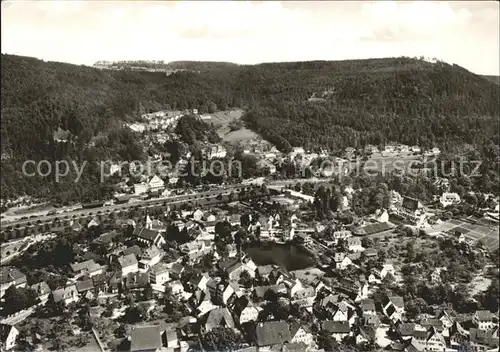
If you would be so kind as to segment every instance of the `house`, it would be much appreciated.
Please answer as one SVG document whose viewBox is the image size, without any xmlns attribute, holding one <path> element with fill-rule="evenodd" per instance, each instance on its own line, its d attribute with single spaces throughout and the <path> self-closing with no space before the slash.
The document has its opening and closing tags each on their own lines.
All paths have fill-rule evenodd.
<svg viewBox="0 0 500 352">
<path fill-rule="evenodd" d="M 379 284 L 384 280 L 386 276 L 390 274 L 393 276 L 395 275 L 395 270 L 393 266 L 393 264 L 384 264 L 381 266 L 379 266 L 372 270 L 372 273 L 369 275 L 368 280 L 369 283 L 374 283 Z"/>
<path fill-rule="evenodd" d="M 192 276 L 190 280 L 189 281 L 189 285 L 193 291 L 199 290 L 203 291 L 207 288 L 208 276 L 207 274 L 198 274 L 193 276 Z"/>
<path fill-rule="evenodd" d="M 76 302 L 79 300 L 78 292 L 76 287 L 75 285 L 72 285 L 52 291 L 55 303 L 62 301 L 67 305 L 71 303 Z"/>
<path fill-rule="evenodd" d="M 218 327 L 223 327 L 234 328 L 235 326 L 234 321 L 231 314 L 227 308 L 218 307 L 209 311 L 206 315 L 206 320 L 204 326 L 206 332 L 210 331 Z"/>
<path fill-rule="evenodd" d="M 441 309 L 436 315 L 436 319 L 440 320 L 445 328 L 448 329 L 452 327 L 454 322 L 454 319 L 446 309 Z"/>
<path fill-rule="evenodd" d="M 76 277 L 84 275 L 88 275 L 90 277 L 104 273 L 103 272 L 103 268 L 98 264 L 93 261 L 95 260 L 89 260 L 82 262 L 78 263 L 74 263 L 70 265 L 71 268 L 75 277 Z"/>
<path fill-rule="evenodd" d="M 88 280 L 81 281 L 77 281 L 75 285 L 77 290 L 78 294 L 84 297 L 91 299 L 93 298 L 94 284 L 92 279 L 86 279 Z"/>
<path fill-rule="evenodd" d="M 19 331 L 15 326 L 7 324 L 0 324 L 0 340 L 2 348 L 2 352 L 5 348 L 6 351 L 11 349 L 15 347 L 16 345 L 16 340 L 19 334 Z"/>
<path fill-rule="evenodd" d="M 389 214 L 387 210 L 385 209 L 377 209 L 373 217 L 374 220 L 380 223 L 387 223 L 389 220 Z"/>
<path fill-rule="evenodd" d="M 333 238 L 335 242 L 339 241 L 340 240 L 346 240 L 352 236 L 352 232 L 348 230 L 342 230 L 340 231 L 335 231 L 333 234 Z"/>
<path fill-rule="evenodd" d="M 379 153 L 379 151 L 378 147 L 371 145 L 367 145 L 364 147 L 364 151 L 366 154 L 370 154 Z"/>
<path fill-rule="evenodd" d="M 134 194 L 137 195 L 142 195 L 147 193 L 148 189 L 148 185 L 145 183 L 138 183 L 133 185 L 134 190 Z"/>
<path fill-rule="evenodd" d="M 396 208 L 396 215 L 415 225 L 422 225 L 424 221 L 425 217 L 425 209 L 423 205 L 416 199 L 408 197 L 403 197 L 402 205 Z"/>
<path fill-rule="evenodd" d="M 147 184 L 147 190 L 151 192 L 159 191 L 163 189 L 164 187 L 164 182 L 159 176 L 155 175 L 152 177 L 151 177 Z"/>
<path fill-rule="evenodd" d="M 360 252 L 364 250 L 363 246 L 362 248 L 361 239 L 358 237 L 349 237 L 348 239 L 347 237 L 347 242 L 348 250 L 352 252 Z"/>
<path fill-rule="evenodd" d="M 163 236 L 160 232 L 146 227 L 151 226 L 152 228 L 152 220 L 150 224 L 148 224 L 144 227 L 139 227 L 135 229 L 133 234 L 137 239 L 138 242 L 148 246 L 154 245 L 161 248 L 166 242 Z"/>
<path fill-rule="evenodd" d="M 52 291 L 46 282 L 42 281 L 29 287 L 38 294 L 38 298 L 41 302 L 45 302 Z"/>
<path fill-rule="evenodd" d="M 152 265 L 149 275 L 150 284 L 163 285 L 170 280 L 168 267 L 162 263 L 159 263 L 153 266 Z"/>
<path fill-rule="evenodd" d="M 360 304 L 362 313 L 364 317 L 370 315 L 376 315 L 376 313 L 375 302 L 372 300 L 374 299 L 363 299 Z"/>
<path fill-rule="evenodd" d="M 312 346 L 314 343 L 314 337 L 310 330 L 307 326 L 294 322 L 295 323 L 291 323 L 290 328 L 290 334 L 291 340 L 288 342 L 293 343 L 302 343 L 306 345 L 307 346 Z"/>
<path fill-rule="evenodd" d="M 124 284 L 126 288 L 131 290 L 144 288 L 148 285 L 149 281 L 149 275 L 146 273 L 134 272 L 136 273 L 129 273 L 124 279 Z"/>
<path fill-rule="evenodd" d="M 178 263 L 173 263 L 170 267 L 170 275 L 172 278 L 179 279 L 184 271 L 184 266 Z"/>
<path fill-rule="evenodd" d="M 14 267 L 6 267 L 2 266 L 0 269 L 0 298 L 4 296 L 5 292 L 10 286 L 14 286 L 17 288 L 26 287 L 27 281 L 26 276 L 20 271 Z"/>
<path fill-rule="evenodd" d="M 232 309 L 233 313 L 236 318 L 237 322 L 241 325 L 247 322 L 252 321 L 257 321 L 260 310 L 254 304 L 247 296 L 242 296 L 237 298 Z"/>
<path fill-rule="evenodd" d="M 495 326 L 498 326 L 498 324 L 494 322 L 494 315 L 488 310 L 479 310 L 475 312 L 475 313 L 472 320 L 476 327 L 481 330 L 487 330 L 491 329 Z"/>
<path fill-rule="evenodd" d="M 198 209 L 194 211 L 192 215 L 193 219 L 193 220 L 198 221 L 202 221 L 202 220 L 204 216 L 204 212 L 202 210 Z"/>
<path fill-rule="evenodd" d="M 101 246 L 108 250 L 109 250 L 113 247 L 114 243 L 114 239 L 118 236 L 118 232 L 114 231 L 110 232 L 109 232 L 101 234 L 98 238 L 93 241 L 93 244 L 97 246 L 97 247 Z"/>
<path fill-rule="evenodd" d="M 176 330 L 172 329 L 173 330 L 165 330 L 163 334 L 162 335 L 163 345 L 168 349 L 175 349 L 179 347 L 179 341 L 178 336 Z"/>
<path fill-rule="evenodd" d="M 276 266 L 274 265 L 266 265 L 262 266 L 258 266 L 256 272 L 256 276 L 257 274 L 260 278 L 267 279 L 268 279 L 270 274 L 275 270 Z"/>
<path fill-rule="evenodd" d="M 470 335 L 469 340 L 470 338 L 470 344 L 473 351 L 481 352 L 492 351 L 498 351 L 499 343 L 499 337 L 498 326 L 492 329 L 484 330 L 472 328 L 469 331 Z"/>
<path fill-rule="evenodd" d="M 346 254 L 347 253 L 335 253 L 335 254 L 337 258 L 337 254 L 342 254 L 342 255 L 338 257 L 338 262 L 336 257 L 335 259 L 336 267 L 336 268 L 340 270 L 344 270 L 348 268 L 350 265 L 354 265 L 352 261 Z"/>
<path fill-rule="evenodd" d="M 427 329 L 420 327 L 415 326 L 413 330 L 413 336 L 410 341 L 411 350 L 422 351 L 442 351 L 446 350 L 446 342 L 443 336 L 433 328 Z"/>
<path fill-rule="evenodd" d="M 452 205 L 459 204 L 461 200 L 459 195 L 456 193 L 452 193 L 444 192 L 440 198 L 439 201 L 442 206 L 445 207 Z"/>
<path fill-rule="evenodd" d="M 160 351 L 163 346 L 160 327 L 161 326 L 154 325 L 150 326 L 135 326 L 131 332 L 130 343 L 130 352 L 156 351 L 154 352 Z"/>
<path fill-rule="evenodd" d="M 390 297 L 385 297 L 382 302 L 382 310 L 385 316 L 389 318 L 393 323 L 397 323 L 399 321 L 403 321 L 403 317 L 405 313 L 404 302 L 403 298 L 398 296 L 392 296 Z"/>
<path fill-rule="evenodd" d="M 368 298 L 369 287 L 367 282 L 362 282 L 358 280 L 353 280 L 345 278 L 340 281 L 340 282 L 337 288 L 341 292 L 345 293 L 355 300 L 355 302 L 359 302 L 363 299 Z"/>
<path fill-rule="evenodd" d="M 178 280 L 174 281 L 169 283 L 170 290 L 171 288 L 172 295 L 176 296 L 180 296 L 181 295 L 185 292 L 183 284 Z"/>
<path fill-rule="evenodd" d="M 159 248 L 155 246 L 151 246 L 151 247 L 144 249 L 141 254 L 139 264 L 139 268 L 143 270 L 148 270 L 153 266 L 160 262 L 161 258 L 163 257 L 163 253 Z"/>
<path fill-rule="evenodd" d="M 350 327 L 348 322 L 346 321 L 325 321 L 321 323 L 322 330 L 325 330 L 330 333 L 335 340 L 339 342 L 350 334 Z"/>
<path fill-rule="evenodd" d="M 291 342 L 292 338 L 290 332 L 289 325 L 284 321 L 270 321 L 268 322 L 261 322 L 257 324 L 255 331 L 256 343 L 259 348 L 280 345 L 287 342 Z"/>
<path fill-rule="evenodd" d="M 122 277 L 124 277 L 131 273 L 133 273 L 138 272 L 139 268 L 138 267 L 138 262 L 136 256 L 132 253 L 118 258 L 118 262 L 121 269 Z"/>
</svg>

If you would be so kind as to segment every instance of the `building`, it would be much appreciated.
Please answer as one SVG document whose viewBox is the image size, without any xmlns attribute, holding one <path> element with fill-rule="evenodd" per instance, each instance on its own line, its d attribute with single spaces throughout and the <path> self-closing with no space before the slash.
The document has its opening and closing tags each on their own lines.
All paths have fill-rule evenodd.
<svg viewBox="0 0 500 352">
<path fill-rule="evenodd" d="M 461 200 L 459 195 L 456 193 L 452 193 L 444 192 L 440 198 L 439 200 L 441 205 L 444 207 L 446 207 L 452 205 L 459 204 Z"/>
<path fill-rule="evenodd" d="M 324 321 L 321 326 L 323 330 L 325 330 L 330 333 L 335 340 L 339 342 L 350 334 L 350 327 L 348 322 L 346 321 Z"/>
<path fill-rule="evenodd" d="M 240 325 L 252 321 L 257 321 L 260 310 L 253 303 L 248 297 L 242 296 L 236 300 L 233 309 L 233 313 L 237 320 Z"/>
<path fill-rule="evenodd" d="M 374 299 L 363 299 L 360 304 L 362 313 L 363 313 L 363 316 L 374 315 L 376 315 L 376 311 L 375 302 L 372 300 Z"/>
<path fill-rule="evenodd" d="M 86 260 L 88 261 L 78 263 L 74 263 L 70 265 L 72 270 L 75 277 L 86 275 L 90 277 L 104 273 L 103 272 L 103 268 L 98 264 L 93 261 L 95 260 Z"/>
<path fill-rule="evenodd" d="M 312 346 L 314 343 L 314 337 L 309 328 L 298 323 L 293 322 L 290 326 L 290 333 L 291 339 L 290 343 L 302 343 L 306 345 L 307 346 Z"/>
<path fill-rule="evenodd" d="M 161 334 L 160 326 L 155 325 L 153 326 L 137 326 L 131 331 L 130 346 L 130 352 L 136 352 L 153 351 L 155 352 L 160 351 L 163 346 Z"/>
<path fill-rule="evenodd" d="M 138 262 L 135 254 L 131 253 L 132 254 L 125 255 L 118 258 L 118 262 L 121 270 L 122 276 L 122 277 L 126 277 L 128 274 L 138 272 L 139 268 L 138 267 Z"/>
<path fill-rule="evenodd" d="M 221 159 L 226 157 L 227 153 L 226 148 L 220 145 L 216 146 L 214 146 L 205 150 L 206 155 L 209 160 L 214 159 Z"/>
<path fill-rule="evenodd" d="M 29 287 L 36 292 L 41 302 L 45 302 L 48 298 L 51 292 L 50 288 L 46 282 L 42 281 Z"/>
<path fill-rule="evenodd" d="M 139 183 L 133 185 L 134 189 L 134 193 L 135 195 L 139 195 L 146 194 L 148 190 L 148 185 L 145 183 Z"/>
<path fill-rule="evenodd" d="M 168 267 L 167 266 L 162 264 L 163 263 L 158 263 L 158 264 L 152 267 L 149 274 L 149 279 L 151 284 L 162 285 L 163 285 L 170 280 Z"/>
<path fill-rule="evenodd" d="M 67 305 L 71 303 L 79 301 L 79 297 L 77 289 L 75 285 L 71 285 L 69 286 L 55 290 L 52 292 L 54 299 L 55 303 L 62 301 Z"/>
<path fill-rule="evenodd" d="M 479 310 L 475 312 L 475 313 L 472 320 L 475 325 L 476 325 L 478 329 L 483 330 L 487 330 L 491 329 L 495 326 L 498 326 L 498 324 L 494 322 L 494 315 L 488 310 Z"/>
<path fill-rule="evenodd" d="M 160 262 L 161 258 L 163 257 L 163 253 L 159 248 L 155 246 L 150 247 L 142 250 L 141 255 L 140 253 L 139 267 L 141 270 L 146 271 L 150 269 L 153 266 Z"/>
<path fill-rule="evenodd" d="M 348 250 L 352 252 L 360 252 L 364 250 L 364 247 L 362 247 L 361 239 L 358 237 L 349 237 L 348 239 L 347 237 L 347 242 Z"/>
<path fill-rule="evenodd" d="M 473 351 L 477 352 L 498 351 L 499 343 L 499 334 L 498 327 L 488 330 L 484 330 L 472 328 L 469 330 L 470 342 Z"/>
<path fill-rule="evenodd" d="M 408 197 L 403 197 L 402 205 L 396 208 L 396 214 L 400 217 L 404 219 L 414 225 L 422 225 L 424 221 L 425 217 L 425 209 L 423 205 L 416 199 Z"/>
<path fill-rule="evenodd" d="M 0 298 L 4 296 L 5 292 L 10 286 L 14 286 L 17 288 L 26 287 L 27 283 L 27 280 L 25 275 L 15 267 L 5 267 L 1 266 L 0 269 Z"/>
<path fill-rule="evenodd" d="M 204 327 L 207 332 L 212 330 L 218 327 L 223 327 L 234 328 L 235 326 L 234 321 L 231 314 L 227 308 L 218 307 L 209 311 L 205 316 L 206 316 Z"/>
<path fill-rule="evenodd" d="M 160 248 L 167 243 L 163 236 L 160 232 L 152 229 L 152 221 L 146 221 L 146 227 L 137 227 L 134 231 L 134 236 L 136 236 L 138 242 L 148 246 L 154 245 Z M 149 216 L 146 218 L 149 219 Z"/>
<path fill-rule="evenodd" d="M 151 192 L 160 191 L 164 189 L 164 182 L 159 176 L 155 175 L 152 177 L 151 177 L 147 184 L 147 191 Z"/>
<path fill-rule="evenodd" d="M 15 326 L 7 324 L 0 324 L 0 339 L 2 350 L 3 352 L 4 348 L 6 351 L 11 349 L 15 347 L 16 345 L 16 340 L 19 334 L 19 331 Z"/>
</svg>

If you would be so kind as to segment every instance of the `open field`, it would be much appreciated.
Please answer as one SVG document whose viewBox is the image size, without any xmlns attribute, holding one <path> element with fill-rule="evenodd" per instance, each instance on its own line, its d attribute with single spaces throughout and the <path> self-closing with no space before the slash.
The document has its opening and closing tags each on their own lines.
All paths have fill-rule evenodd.
<svg viewBox="0 0 500 352">
<path fill-rule="evenodd" d="M 463 233 L 466 238 L 475 242 L 481 240 L 491 250 L 495 249 L 499 247 L 499 231 L 498 227 L 494 226 L 491 227 L 478 224 L 474 224 L 461 220 L 453 219 L 446 222 L 431 227 L 431 232 L 442 232 L 446 233 L 450 235 L 454 235 L 457 230 Z"/>
<path fill-rule="evenodd" d="M 206 121 L 209 123 L 212 123 L 218 127 L 218 134 L 222 137 L 224 141 L 231 143 L 243 142 L 251 140 L 260 137 L 256 133 L 244 127 L 236 131 L 231 131 L 229 127 L 229 123 L 235 120 L 239 120 L 243 114 L 243 110 L 227 110 L 213 113 L 211 119 Z"/>
</svg>

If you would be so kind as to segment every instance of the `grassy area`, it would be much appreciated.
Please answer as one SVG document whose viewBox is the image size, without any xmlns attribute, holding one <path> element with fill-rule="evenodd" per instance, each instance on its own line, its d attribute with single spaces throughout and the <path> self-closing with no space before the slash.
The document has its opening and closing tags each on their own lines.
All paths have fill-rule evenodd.
<svg viewBox="0 0 500 352">
<path fill-rule="evenodd" d="M 244 127 L 240 129 L 235 131 L 231 131 L 229 124 L 233 121 L 240 120 L 243 114 L 243 110 L 228 110 L 224 111 L 217 112 L 211 115 L 212 116 L 211 120 L 206 121 L 212 123 L 218 127 L 218 132 L 223 140 L 232 144 L 235 144 L 239 142 L 244 142 L 259 138 L 258 134 Z"/>
</svg>

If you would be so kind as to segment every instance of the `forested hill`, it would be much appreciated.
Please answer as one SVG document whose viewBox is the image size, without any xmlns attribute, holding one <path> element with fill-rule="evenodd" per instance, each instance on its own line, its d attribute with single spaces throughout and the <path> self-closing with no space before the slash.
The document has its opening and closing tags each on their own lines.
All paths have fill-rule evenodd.
<svg viewBox="0 0 500 352">
<path fill-rule="evenodd" d="M 495 83 L 500 85 L 500 76 L 488 75 L 483 75 L 481 76 L 488 80 Z"/>
<path fill-rule="evenodd" d="M 122 157 L 135 157 L 136 148 L 118 151 L 108 146 L 100 148 L 98 153 L 87 144 L 97 133 L 106 134 L 112 126 L 115 131 L 122 120 L 137 118 L 140 114 L 167 108 L 177 109 L 198 108 L 202 113 L 213 107 L 220 109 L 239 107 L 247 109 L 245 119 L 248 125 L 284 150 L 300 145 L 313 149 L 321 147 L 337 150 L 350 146 L 396 141 L 426 145 L 452 143 L 498 144 L 499 86 L 458 66 L 407 58 L 259 64 L 251 66 L 222 63 L 205 63 L 182 62 L 174 63 L 180 69 L 191 67 L 204 69 L 176 72 L 167 76 L 164 72 L 117 71 L 38 60 L 33 58 L 2 55 L 2 98 L 1 147 L 2 155 L 11 157 L 1 163 L 11 172 L 2 172 L 2 186 L 8 184 L 9 193 L 22 193 L 23 187 L 16 187 L 18 175 L 14 172 L 25 159 L 86 158 L 89 152 L 94 158 L 118 154 Z M 53 142 L 53 133 L 60 128 L 70 131 L 73 143 L 63 145 Z M 130 140 L 135 138 L 125 133 L 116 135 L 117 140 Z"/>
</svg>

